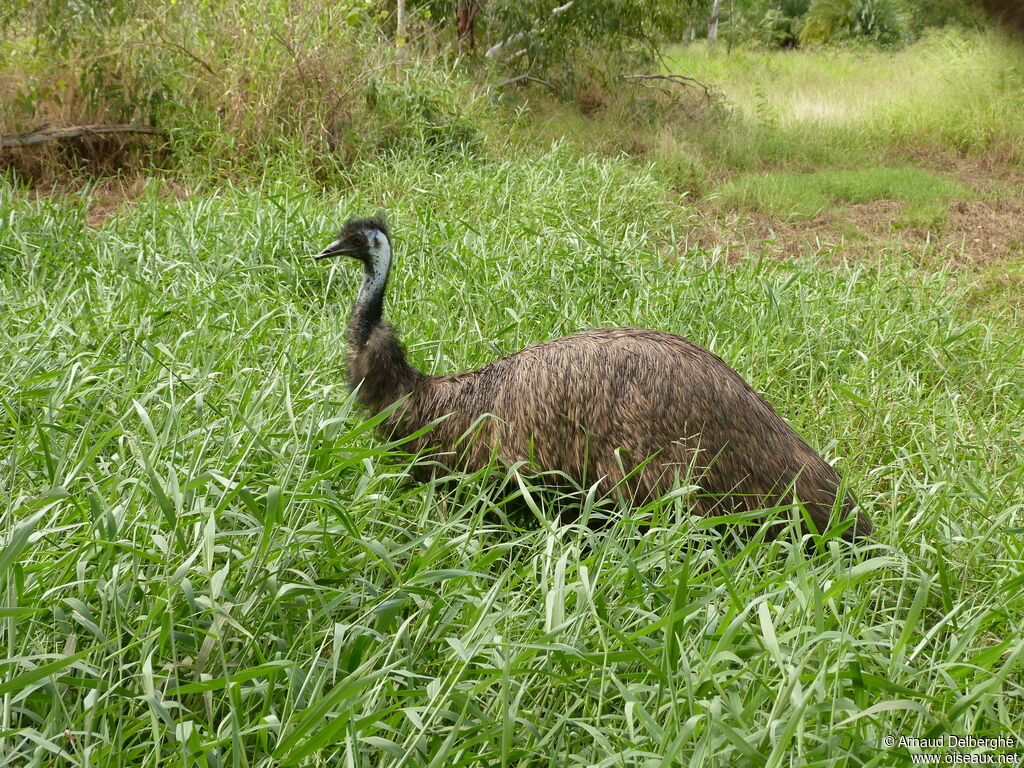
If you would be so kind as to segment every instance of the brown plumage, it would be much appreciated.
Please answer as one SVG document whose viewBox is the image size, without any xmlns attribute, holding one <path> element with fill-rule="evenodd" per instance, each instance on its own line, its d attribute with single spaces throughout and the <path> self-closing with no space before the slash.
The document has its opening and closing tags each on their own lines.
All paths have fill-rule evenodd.
<svg viewBox="0 0 1024 768">
<path fill-rule="evenodd" d="M 387 437 L 406 436 L 436 421 L 437 425 L 412 443 L 412 450 L 429 450 L 435 459 L 452 469 L 474 471 L 486 466 L 495 453 L 507 466 L 520 463 L 539 472 L 561 472 L 582 486 L 597 483 L 601 495 L 614 491 L 635 504 L 650 500 L 687 477 L 704 491 L 696 508 L 707 515 L 788 502 L 795 490 L 819 531 L 827 527 L 841 479 L 837 472 L 790 428 L 768 403 L 719 357 L 680 336 L 641 328 L 598 329 L 536 344 L 472 372 L 432 377 L 411 368 L 392 327 L 380 319 L 392 255 L 387 226 L 381 219 L 349 220 L 338 237 L 318 258 L 347 254 L 364 262 L 364 280 L 349 321 L 348 378 L 361 403 L 376 413 L 406 397 L 380 428 Z M 861 512 L 843 535 L 851 538 L 869 535 L 873 526 Z M 849 497 L 840 505 L 846 515 L 855 512 Z"/>
</svg>

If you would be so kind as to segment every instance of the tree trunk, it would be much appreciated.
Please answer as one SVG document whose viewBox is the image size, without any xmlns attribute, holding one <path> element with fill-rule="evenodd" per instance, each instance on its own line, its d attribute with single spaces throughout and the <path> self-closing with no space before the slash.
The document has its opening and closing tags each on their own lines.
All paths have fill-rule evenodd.
<svg viewBox="0 0 1024 768">
<path fill-rule="evenodd" d="M 396 7 L 396 45 L 398 66 L 401 67 L 404 61 L 405 46 L 406 40 L 406 0 L 397 0 Z"/>
<path fill-rule="evenodd" d="M 455 6 L 458 40 L 458 50 L 460 54 L 472 53 L 475 49 L 475 18 L 482 5 L 481 0 L 460 0 Z"/>
<path fill-rule="evenodd" d="M 712 46 L 717 42 L 718 35 L 719 17 L 721 4 L 721 0 L 713 0 L 708 25 L 708 37 L 709 45 Z"/>
</svg>

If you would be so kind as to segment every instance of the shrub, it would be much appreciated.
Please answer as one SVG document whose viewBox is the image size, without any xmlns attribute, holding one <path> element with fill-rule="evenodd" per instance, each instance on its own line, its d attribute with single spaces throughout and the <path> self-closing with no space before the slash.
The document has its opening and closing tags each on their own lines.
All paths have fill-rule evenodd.
<svg viewBox="0 0 1024 768">
<path fill-rule="evenodd" d="M 325 176 L 356 158 L 384 151 L 421 152 L 431 157 L 479 145 L 486 102 L 455 71 L 430 61 L 408 62 L 401 73 L 396 72 L 393 41 L 384 34 L 375 6 L 363 0 L 336 3 L 233 0 L 220 4 L 165 4 L 159 7 L 123 0 L 117 6 L 132 11 L 106 16 L 95 11 L 67 17 L 55 13 L 0 16 L 6 34 L 0 44 L 0 133 L 20 132 L 48 122 L 56 125 L 133 122 L 154 124 L 166 131 L 171 163 L 228 176 L 247 169 L 262 174 L 271 158 Z M 75 6 L 87 10 L 100 6 L 99 0 L 84 0 Z M 70 160 L 64 152 L 51 154 L 53 162 Z M 66 4 L 49 0 L 48 8 Z M 88 149 L 96 155 L 96 141 Z"/>
<path fill-rule="evenodd" d="M 804 18 L 810 6 L 810 0 L 779 0 L 770 7 L 765 14 L 759 36 L 765 42 L 772 45 L 788 48 L 796 47 L 799 42 L 801 30 L 804 22 Z"/>
<path fill-rule="evenodd" d="M 984 26 L 985 16 L 978 4 L 963 2 L 963 0 L 904 0 L 908 9 L 912 29 L 917 33 L 928 27 L 941 27 L 955 25 L 967 28 L 980 29 Z"/>
<path fill-rule="evenodd" d="M 593 0 L 589 2 L 566 3 L 555 0 L 527 4 L 519 0 L 493 0 L 484 6 L 483 22 L 486 27 L 490 59 L 511 74 L 531 73 L 546 78 L 566 93 L 579 86 L 581 82 L 617 77 L 623 70 L 653 59 L 657 48 L 665 39 L 678 39 L 682 37 L 690 17 L 679 3 L 666 0 Z M 594 51 L 601 51 L 600 59 L 605 73 L 585 66 L 594 61 Z"/>
<path fill-rule="evenodd" d="M 827 43 L 845 40 L 863 40 L 886 46 L 898 46 L 907 40 L 909 29 L 909 20 L 905 9 L 899 0 L 813 0 L 807 13 L 800 37 L 802 43 Z"/>
</svg>

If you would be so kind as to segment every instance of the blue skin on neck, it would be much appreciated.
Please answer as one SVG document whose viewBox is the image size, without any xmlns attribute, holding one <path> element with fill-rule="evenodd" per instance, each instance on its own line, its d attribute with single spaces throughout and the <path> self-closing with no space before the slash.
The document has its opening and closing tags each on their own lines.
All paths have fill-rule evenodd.
<svg viewBox="0 0 1024 768">
<path fill-rule="evenodd" d="M 368 244 L 368 257 L 364 263 L 364 278 L 351 315 L 349 341 L 354 346 L 362 346 L 368 339 L 374 327 L 380 323 L 383 311 L 383 301 L 391 264 L 391 248 L 387 236 L 378 230 L 370 230 L 366 232 Z"/>
</svg>

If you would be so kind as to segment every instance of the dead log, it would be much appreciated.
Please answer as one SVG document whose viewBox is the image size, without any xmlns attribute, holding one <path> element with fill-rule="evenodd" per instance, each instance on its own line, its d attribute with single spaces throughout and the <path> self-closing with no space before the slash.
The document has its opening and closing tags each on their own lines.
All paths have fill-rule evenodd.
<svg viewBox="0 0 1024 768">
<path fill-rule="evenodd" d="M 76 139 L 103 136 L 132 134 L 165 135 L 165 130 L 152 126 L 125 124 L 103 124 L 57 128 L 45 124 L 29 131 L 0 137 L 0 149 L 16 148 L 59 143 Z"/>
</svg>

